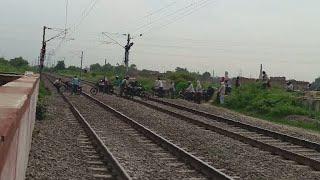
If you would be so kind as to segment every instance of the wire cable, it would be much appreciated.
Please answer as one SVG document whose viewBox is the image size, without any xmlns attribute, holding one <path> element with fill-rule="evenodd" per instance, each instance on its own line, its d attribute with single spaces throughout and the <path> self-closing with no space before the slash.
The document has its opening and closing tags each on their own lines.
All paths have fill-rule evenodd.
<svg viewBox="0 0 320 180">
<path fill-rule="evenodd" d="M 65 37 L 67 34 L 67 29 L 68 15 L 68 0 L 66 0 L 66 4 L 65 13 Z"/>
<path fill-rule="evenodd" d="M 212 0 L 207 0 L 203 1 L 200 5 L 199 3 L 199 6 L 193 9 L 191 9 L 180 14 L 182 16 L 176 16 L 176 17 L 171 19 L 171 22 L 169 22 L 166 24 L 162 24 L 156 27 L 156 28 L 161 29 L 165 28 L 173 23 L 177 22 L 177 21 L 186 17 L 192 14 L 198 10 L 202 8 L 206 7 L 206 5 Z M 147 30 L 141 33 L 141 34 L 145 35 L 149 33 L 150 32 L 155 28 L 153 27 L 152 27 Z"/>
<path fill-rule="evenodd" d="M 118 45 L 122 47 L 122 48 L 126 48 L 122 45 L 117 41 L 112 38 L 108 35 L 107 34 L 106 32 L 101 33 L 113 41 Z"/>
<path fill-rule="evenodd" d="M 179 14 L 180 12 L 184 13 L 184 12 L 189 10 L 191 7 L 191 9 L 195 7 L 197 3 L 201 3 L 205 1 L 208 1 L 206 0 L 201 0 L 198 2 L 193 2 L 169 14 L 167 14 L 164 16 L 156 19 L 149 23 L 147 23 L 136 28 L 134 32 L 136 32 L 146 27 L 148 27 L 155 23 L 160 21 L 165 18 L 166 18 Z"/>
</svg>

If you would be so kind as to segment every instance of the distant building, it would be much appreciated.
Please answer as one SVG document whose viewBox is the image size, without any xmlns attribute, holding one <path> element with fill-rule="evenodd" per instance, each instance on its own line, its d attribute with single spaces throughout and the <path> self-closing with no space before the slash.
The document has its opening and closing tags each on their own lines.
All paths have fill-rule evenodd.
<svg viewBox="0 0 320 180">
<path fill-rule="evenodd" d="M 282 88 L 286 88 L 286 77 L 270 77 L 271 86 L 277 86 Z"/>
<path fill-rule="evenodd" d="M 294 86 L 294 90 L 298 90 L 302 91 L 306 90 L 309 84 L 309 82 L 303 81 L 290 80 L 288 81 L 292 82 L 293 86 Z"/>
</svg>

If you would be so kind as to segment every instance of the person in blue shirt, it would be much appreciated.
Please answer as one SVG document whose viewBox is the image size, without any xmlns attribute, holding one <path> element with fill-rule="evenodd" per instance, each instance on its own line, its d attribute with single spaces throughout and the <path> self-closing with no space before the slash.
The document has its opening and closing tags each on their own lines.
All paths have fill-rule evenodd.
<svg viewBox="0 0 320 180">
<path fill-rule="evenodd" d="M 76 94 L 78 89 L 80 85 L 80 81 L 78 77 L 76 76 L 75 75 L 71 82 L 72 88 L 72 93 L 70 94 Z"/>
</svg>

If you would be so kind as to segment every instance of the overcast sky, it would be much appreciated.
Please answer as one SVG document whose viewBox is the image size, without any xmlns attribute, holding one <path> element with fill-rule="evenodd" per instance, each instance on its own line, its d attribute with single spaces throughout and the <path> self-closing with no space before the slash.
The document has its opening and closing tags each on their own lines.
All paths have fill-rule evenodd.
<svg viewBox="0 0 320 180">
<path fill-rule="evenodd" d="M 178 66 L 201 72 L 214 70 L 216 75 L 221 76 L 226 69 L 233 76 L 241 75 L 249 77 L 258 77 L 260 63 L 264 65 L 265 69 L 270 76 L 284 76 L 297 79 L 310 81 L 319 76 L 320 62 L 320 22 L 320 0 L 302 1 L 298 0 L 168 0 L 68 0 L 67 27 L 70 32 L 58 48 L 61 38 L 48 42 L 48 53 L 55 49 L 55 55 L 51 57 L 51 63 L 64 58 L 67 65 L 80 64 L 80 51 L 84 51 L 84 65 L 98 63 L 103 64 L 105 57 L 110 64 L 122 63 L 125 50 L 107 37 L 103 36 L 101 32 L 108 32 L 109 36 L 121 44 L 126 44 L 124 33 L 131 33 L 135 44 L 130 53 L 130 63 L 136 64 L 139 69 L 150 69 L 162 71 L 171 70 Z M 17 56 L 22 56 L 33 63 L 40 51 L 43 25 L 55 28 L 65 28 L 66 20 L 66 0 L 0 0 L 0 55 L 9 58 Z M 54 36 L 57 32 L 48 31 L 47 38 Z"/>
</svg>

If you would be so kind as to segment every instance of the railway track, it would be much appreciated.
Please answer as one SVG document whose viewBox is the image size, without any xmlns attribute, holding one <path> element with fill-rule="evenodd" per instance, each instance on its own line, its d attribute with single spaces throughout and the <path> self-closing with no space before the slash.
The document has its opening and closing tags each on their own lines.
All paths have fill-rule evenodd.
<svg viewBox="0 0 320 180">
<path fill-rule="evenodd" d="M 272 154 L 279 155 L 286 159 L 294 161 L 299 164 L 308 166 L 315 170 L 320 171 L 320 144 L 291 136 L 244 123 L 214 115 L 207 112 L 197 110 L 181 105 L 155 98 L 149 97 L 149 101 L 141 100 L 136 98 L 131 100 L 137 103 L 144 105 L 148 107 L 175 117 L 202 128 L 205 130 L 209 130 L 220 134 L 240 141 L 263 150 L 271 152 Z"/>
<path fill-rule="evenodd" d="M 295 137 L 269 130 L 230 119 L 228 119 L 205 112 L 197 110 L 181 105 L 151 97 L 148 102 L 137 99 L 133 99 L 133 101 L 146 106 L 157 110 L 188 122 L 201 127 L 207 130 L 210 130 L 232 138 L 261 149 L 283 157 L 286 159 L 292 160 L 300 164 L 309 166 L 315 170 L 320 171 L 320 144 L 313 142 L 301 139 Z"/>
<path fill-rule="evenodd" d="M 82 152 L 87 155 L 86 159 L 88 159 L 86 163 L 88 164 L 88 169 L 93 173 L 92 176 L 95 179 L 109 179 L 128 180 L 132 180 L 127 173 L 120 164 L 103 142 L 103 141 L 97 134 L 86 120 L 69 100 L 62 94 L 61 95 L 64 100 L 68 105 L 73 115 L 78 121 L 78 122 L 70 118 L 66 115 L 66 119 L 72 124 L 80 123 L 83 128 L 78 138 L 78 142 L 80 145 Z M 47 78 L 52 84 L 53 84 L 52 78 Z"/>
<path fill-rule="evenodd" d="M 87 124 L 92 126 L 91 129 L 95 129 L 95 133 L 97 137 L 104 137 L 102 143 L 106 143 L 115 151 L 117 151 L 120 163 L 124 164 L 123 167 L 130 169 L 128 172 L 134 179 L 139 179 L 143 178 L 156 179 L 160 178 L 169 179 L 234 179 L 191 154 L 180 148 L 176 145 L 162 137 L 125 115 L 84 92 L 82 96 L 63 96 L 73 108 L 81 119 L 85 120 Z M 131 162 L 126 161 L 126 156 L 131 155 L 129 150 L 125 155 L 118 152 L 124 150 L 125 152 L 124 144 L 135 151 L 139 150 L 140 151 L 132 154 L 138 156 L 137 159 L 133 158 Z M 116 142 L 110 141 L 116 137 L 122 137 L 118 140 L 123 142 Z M 155 176 L 146 178 L 151 170 Z M 143 170 L 138 167 L 144 164 L 148 165 Z M 131 167 L 130 163 L 137 163 L 137 167 Z M 163 164 L 160 168 L 156 169 L 159 164 Z M 143 159 L 147 162 L 141 163 Z M 98 117 L 94 115 L 98 113 Z M 111 119 L 111 121 L 105 120 L 107 119 Z M 133 146 L 131 142 L 135 142 Z M 140 174 L 136 175 L 138 171 Z"/>
</svg>

